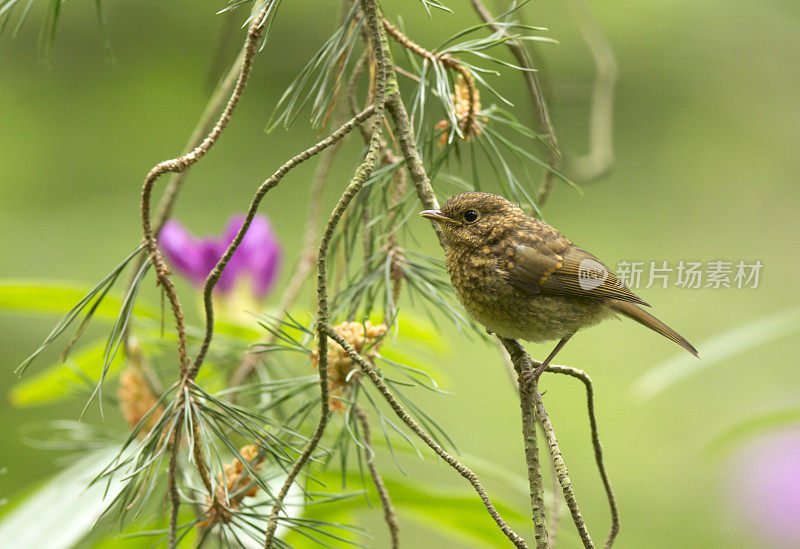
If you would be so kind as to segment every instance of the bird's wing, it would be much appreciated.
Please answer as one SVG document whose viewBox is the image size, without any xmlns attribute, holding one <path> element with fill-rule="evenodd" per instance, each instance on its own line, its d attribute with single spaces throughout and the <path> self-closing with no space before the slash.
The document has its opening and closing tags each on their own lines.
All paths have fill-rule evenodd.
<svg viewBox="0 0 800 549">
<path fill-rule="evenodd" d="M 544 252 L 530 246 L 516 245 L 513 266 L 507 273 L 509 283 L 528 294 L 561 295 L 600 299 L 613 299 L 646 305 L 648 304 L 628 289 L 615 274 L 590 253 L 571 245 L 560 254 L 548 249 Z"/>
</svg>

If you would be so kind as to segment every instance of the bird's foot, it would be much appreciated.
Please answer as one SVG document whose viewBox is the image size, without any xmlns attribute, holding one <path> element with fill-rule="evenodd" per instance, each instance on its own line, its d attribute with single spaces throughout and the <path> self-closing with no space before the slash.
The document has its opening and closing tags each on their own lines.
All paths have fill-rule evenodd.
<svg viewBox="0 0 800 549">
<path fill-rule="evenodd" d="M 518 375 L 517 381 L 521 390 L 528 391 L 536 387 L 538 383 L 538 375 L 536 375 L 535 371 L 527 370 Z"/>
</svg>

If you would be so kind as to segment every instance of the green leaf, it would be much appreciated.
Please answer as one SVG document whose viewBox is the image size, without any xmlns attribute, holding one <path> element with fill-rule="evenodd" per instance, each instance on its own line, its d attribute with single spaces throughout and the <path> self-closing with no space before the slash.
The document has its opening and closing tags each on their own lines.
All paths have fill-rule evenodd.
<svg viewBox="0 0 800 549">
<path fill-rule="evenodd" d="M 0 311 L 7 312 L 17 312 L 35 314 L 63 314 L 70 310 L 92 290 L 89 286 L 67 283 L 57 283 L 45 281 L 23 280 L 0 280 Z M 117 297 L 108 295 L 100 304 L 94 313 L 96 317 L 113 320 L 117 318 L 123 301 Z M 154 319 L 159 317 L 161 313 L 137 304 L 134 308 L 134 314 L 141 317 Z"/>
<path fill-rule="evenodd" d="M 662 363 L 643 374 L 634 384 L 632 390 L 637 397 L 644 401 L 651 399 L 679 382 L 691 377 L 718 363 L 790 334 L 800 331 L 800 306 L 755 321 L 738 328 L 725 332 L 698 345 L 701 361 L 685 353 Z"/>
<path fill-rule="evenodd" d="M 43 405 L 68 397 L 75 388 L 84 388 L 93 389 L 103 370 L 106 343 L 102 340 L 97 340 L 71 355 L 66 361 L 53 364 L 37 374 L 28 377 L 13 387 L 10 394 L 11 403 L 19 407 Z M 111 363 L 110 371 L 115 372 L 124 359 L 119 353 Z"/>
<path fill-rule="evenodd" d="M 4 547 L 38 547 L 50 549 L 67 549 L 73 547 L 89 533 L 109 503 L 117 494 L 123 485 L 119 482 L 111 482 L 106 493 L 106 483 L 89 484 L 117 454 L 118 447 L 106 447 L 89 454 L 52 478 L 32 493 L 7 509 L 0 519 L 0 538 Z"/>
</svg>

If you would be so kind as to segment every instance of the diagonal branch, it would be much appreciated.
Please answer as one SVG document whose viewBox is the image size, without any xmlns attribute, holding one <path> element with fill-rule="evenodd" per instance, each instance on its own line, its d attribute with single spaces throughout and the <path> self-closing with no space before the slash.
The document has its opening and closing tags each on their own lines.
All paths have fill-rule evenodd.
<svg viewBox="0 0 800 549">
<path fill-rule="evenodd" d="M 376 106 L 370 106 L 338 128 L 335 132 L 315 145 L 298 154 L 286 162 L 269 178 L 260 185 L 253 198 L 242 225 L 235 237 L 206 280 L 203 293 L 206 319 L 206 330 L 201 346 L 189 372 L 189 379 L 194 379 L 202 365 L 214 332 L 214 315 L 212 295 L 214 288 L 231 258 L 241 243 L 252 221 L 256 214 L 261 201 L 269 190 L 275 187 L 290 170 L 304 162 L 316 154 L 338 142 L 358 126 L 374 115 L 377 111 Z"/>
<path fill-rule="evenodd" d="M 329 324 L 320 325 L 321 330 L 337 343 L 346 351 L 353 362 L 358 365 L 362 372 L 367 375 L 397 416 L 440 457 L 463 477 L 468 480 L 478 494 L 488 512 L 511 542 L 518 548 L 527 548 L 527 544 L 502 518 L 492 503 L 488 495 L 473 471 L 461 463 L 442 448 L 406 411 L 395 398 L 383 382 L 379 374 L 369 362 L 355 351 L 348 341 L 344 338 Z"/>
<path fill-rule="evenodd" d="M 537 72 L 533 69 L 533 65 L 530 55 L 522 42 L 518 40 L 511 40 L 506 42 L 509 49 L 516 59 L 520 67 L 527 69 L 522 71 L 532 102 L 535 106 L 540 127 L 550 145 L 548 149 L 548 168 L 544 173 L 543 179 L 539 186 L 537 197 L 537 203 L 539 207 L 543 206 L 547 200 L 553 183 L 554 172 L 558 167 L 560 156 L 558 141 L 551 120 L 548 107 L 542 89 Z M 493 31 L 506 33 L 502 27 L 496 23 L 496 19 L 480 0 L 471 0 L 474 9 L 479 16 Z"/>
<path fill-rule="evenodd" d="M 323 194 L 323 190 L 334 158 L 342 140 L 335 143 L 321 153 L 310 187 L 308 208 L 300 258 L 289 282 L 282 294 L 280 302 L 277 307 L 278 315 L 285 315 L 296 300 L 304 283 L 316 262 L 316 245 L 320 206 Z M 247 352 L 236 369 L 231 376 L 228 386 L 233 387 L 239 386 L 253 371 L 260 359 L 257 353 Z M 276 335 L 272 334 L 265 340 L 267 345 L 274 343 Z M 363 128 L 363 124 L 358 124 L 359 129 Z"/>
</svg>

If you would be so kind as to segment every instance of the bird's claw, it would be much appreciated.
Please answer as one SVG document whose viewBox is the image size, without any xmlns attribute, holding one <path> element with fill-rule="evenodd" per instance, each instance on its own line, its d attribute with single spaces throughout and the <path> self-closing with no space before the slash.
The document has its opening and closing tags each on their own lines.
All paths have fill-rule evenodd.
<svg viewBox="0 0 800 549">
<path fill-rule="evenodd" d="M 517 381 L 521 389 L 526 391 L 536 386 L 538 382 L 538 376 L 536 376 L 534 371 L 530 370 L 526 370 L 519 374 Z"/>
</svg>

